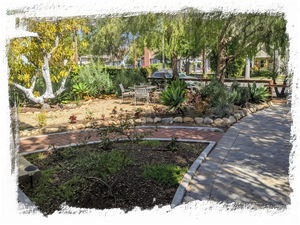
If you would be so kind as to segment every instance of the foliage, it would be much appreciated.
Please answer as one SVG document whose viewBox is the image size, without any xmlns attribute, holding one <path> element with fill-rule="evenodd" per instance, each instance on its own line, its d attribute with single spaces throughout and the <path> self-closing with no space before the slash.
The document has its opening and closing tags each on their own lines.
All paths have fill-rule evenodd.
<svg viewBox="0 0 300 225">
<path fill-rule="evenodd" d="M 87 87 L 89 96 L 93 96 L 96 97 L 102 94 L 111 94 L 113 90 L 113 83 L 111 78 L 109 74 L 106 72 L 101 64 L 97 64 L 91 63 L 89 65 L 83 66 L 79 68 L 78 74 L 72 83 L 76 82 L 80 82 L 84 83 Z"/>
<path fill-rule="evenodd" d="M 177 139 L 179 138 L 175 137 L 172 137 L 172 138 L 169 144 L 167 145 L 166 146 L 166 147 L 169 151 L 174 152 L 178 150 L 177 143 L 178 143 Z"/>
<path fill-rule="evenodd" d="M 215 98 L 214 102 L 214 106 L 211 111 L 220 117 L 229 116 L 234 112 L 233 99 L 236 97 L 233 95 L 229 94 L 225 94 L 223 95 L 219 95 Z"/>
<path fill-rule="evenodd" d="M 263 77 L 268 78 L 272 77 L 272 73 L 268 70 L 259 69 L 257 70 L 252 70 L 251 77 Z"/>
<path fill-rule="evenodd" d="M 10 75 L 9 80 L 11 85 L 13 85 L 25 93 L 28 98 L 36 103 L 44 104 L 44 99 L 52 99 L 63 92 L 65 81 L 71 71 L 76 69 L 76 46 L 74 49 L 74 43 L 80 42 L 81 43 L 86 40 L 77 40 L 77 33 L 79 30 L 83 33 L 89 32 L 85 25 L 85 18 L 69 18 L 67 19 L 54 20 L 38 19 L 25 19 L 21 22 L 27 27 L 29 31 L 37 33 L 39 37 L 30 37 L 18 38 L 11 40 L 8 53 L 8 62 L 10 69 Z M 38 96 L 34 96 L 35 91 L 42 93 Z"/>
<path fill-rule="evenodd" d="M 121 170 L 124 166 L 132 164 L 132 160 L 126 152 L 117 150 L 113 150 L 111 151 L 92 151 L 86 152 L 85 156 L 79 158 L 75 161 L 76 167 L 76 172 L 85 176 L 94 176 L 99 178 L 106 182 L 111 179 L 111 177 Z"/>
<path fill-rule="evenodd" d="M 233 102 L 236 105 L 240 106 L 244 106 L 250 99 L 250 92 L 248 87 L 241 87 L 239 83 L 235 81 L 235 82 L 232 83 L 231 89 L 234 96 L 235 96 Z"/>
<path fill-rule="evenodd" d="M 228 75 L 228 77 L 240 77 L 244 74 L 243 73 L 245 66 L 246 62 L 245 58 L 241 57 L 239 58 L 233 59 L 233 60 L 228 62 L 226 70 Z"/>
<path fill-rule="evenodd" d="M 159 147 L 161 146 L 161 142 L 158 140 L 143 140 L 139 142 L 140 145 L 148 147 Z"/>
<path fill-rule="evenodd" d="M 248 86 L 250 94 L 250 101 L 256 103 L 258 103 L 266 101 L 270 95 L 267 89 L 268 88 L 266 88 L 262 86 L 257 87 L 256 83 L 254 82 L 252 86 L 249 83 Z"/>
<path fill-rule="evenodd" d="M 233 104 L 235 97 L 235 93 L 230 93 L 227 89 L 227 88 L 224 84 L 219 82 L 216 80 L 212 80 L 211 82 L 202 89 L 201 90 L 201 95 L 203 100 L 208 100 L 209 103 L 212 108 L 212 112 L 216 114 L 221 117 L 223 117 L 232 113 L 234 108 L 233 109 Z"/>
<path fill-rule="evenodd" d="M 43 127 L 45 127 L 47 123 L 47 118 L 46 113 L 47 112 L 44 111 L 40 112 L 37 116 L 37 118 L 38 126 L 42 128 Z"/>
<path fill-rule="evenodd" d="M 84 83 L 82 82 L 78 82 L 80 83 L 75 83 L 72 88 L 72 93 L 76 96 L 76 100 L 80 100 L 83 99 L 84 96 L 88 95 L 90 90 L 89 90 L 88 86 Z"/>
<path fill-rule="evenodd" d="M 177 186 L 186 172 L 187 172 L 187 168 L 181 168 L 181 167 L 169 164 L 156 164 L 154 165 L 145 165 L 143 175 L 167 186 Z"/>
<path fill-rule="evenodd" d="M 172 81 L 171 82 L 171 83 L 167 85 L 165 90 L 161 93 L 160 99 L 162 104 L 169 107 L 168 108 L 169 110 L 182 111 L 181 107 L 186 98 L 186 90 L 185 92 L 186 87 L 186 83 L 182 80 L 177 79 Z"/>
</svg>

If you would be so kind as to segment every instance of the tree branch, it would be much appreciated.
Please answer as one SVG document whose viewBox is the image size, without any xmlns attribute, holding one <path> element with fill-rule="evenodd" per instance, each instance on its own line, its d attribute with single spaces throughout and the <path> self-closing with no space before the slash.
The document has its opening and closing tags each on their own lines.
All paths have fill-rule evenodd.
<svg viewBox="0 0 300 225">
<path fill-rule="evenodd" d="M 58 96 L 59 95 L 66 90 L 65 85 L 67 78 L 67 77 L 62 80 L 60 88 L 53 94 L 56 96 Z"/>
<path fill-rule="evenodd" d="M 47 59 L 48 57 L 49 61 L 54 51 L 58 48 L 59 42 L 59 38 L 60 37 L 56 36 L 55 43 L 55 45 L 52 49 L 47 55 Z"/>
</svg>

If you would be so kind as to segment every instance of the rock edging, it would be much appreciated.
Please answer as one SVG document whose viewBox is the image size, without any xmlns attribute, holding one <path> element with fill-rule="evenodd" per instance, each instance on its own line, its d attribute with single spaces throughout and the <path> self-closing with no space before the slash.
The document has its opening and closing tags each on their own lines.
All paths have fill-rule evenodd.
<svg viewBox="0 0 300 225">
<path fill-rule="evenodd" d="M 197 125 L 217 127 L 229 127 L 244 117 L 255 112 L 269 107 L 273 105 L 271 101 L 267 103 L 257 104 L 252 104 L 248 107 L 237 110 L 232 115 L 228 117 L 218 118 L 213 118 L 212 116 L 200 117 L 183 117 L 179 116 L 173 117 L 164 117 L 166 118 L 156 117 L 153 118 L 149 117 L 143 117 L 135 119 L 136 125 L 155 124 L 169 125 L 174 124 Z M 60 132 L 85 129 L 94 128 L 100 127 L 102 125 L 102 121 L 96 121 L 93 123 L 89 122 L 84 124 L 83 123 L 69 124 L 67 126 L 55 127 L 50 127 L 42 128 L 31 130 L 24 130 L 19 132 L 20 137 L 33 136 L 43 134 L 55 133 Z M 113 121 L 108 121 L 108 123 L 113 123 Z"/>
</svg>

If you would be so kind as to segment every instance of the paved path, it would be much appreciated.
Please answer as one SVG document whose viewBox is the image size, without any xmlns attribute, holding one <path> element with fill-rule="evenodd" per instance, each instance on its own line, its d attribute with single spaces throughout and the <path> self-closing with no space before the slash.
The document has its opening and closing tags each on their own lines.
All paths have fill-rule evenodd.
<svg viewBox="0 0 300 225">
<path fill-rule="evenodd" d="M 228 129 L 223 137 L 212 151 L 204 163 L 199 167 L 188 188 L 183 201 L 184 203 L 195 200 L 211 200 L 221 202 L 243 204 L 256 208 L 267 207 L 283 207 L 291 202 L 289 196 L 291 190 L 288 179 L 289 165 L 289 155 L 292 147 L 290 141 L 291 118 L 288 105 L 275 105 L 267 109 L 258 112 L 249 116 L 245 117 Z"/>
<path fill-rule="evenodd" d="M 84 130 L 72 132 L 67 132 L 57 133 L 42 135 L 31 137 L 21 138 L 19 145 L 19 153 L 38 151 L 43 150 L 54 147 L 53 145 L 56 147 L 88 142 L 100 141 L 100 137 L 97 130 L 89 130 Z M 205 129 L 195 127 L 191 129 L 186 129 L 185 127 L 179 128 L 173 127 L 168 128 L 159 128 L 155 130 L 154 128 L 137 128 L 136 131 L 139 132 L 150 132 L 151 134 L 146 136 L 149 137 L 172 138 L 172 137 L 193 139 L 197 140 L 216 141 L 220 140 L 224 134 L 224 132 L 218 132 L 207 130 L 210 128 L 203 128 Z"/>
<path fill-rule="evenodd" d="M 208 200 L 246 204 L 251 203 L 253 207 L 276 206 L 284 206 L 290 203 L 289 195 L 291 191 L 288 180 L 289 160 L 289 156 L 291 148 L 290 139 L 291 117 L 289 113 L 289 107 L 283 104 L 274 106 L 245 117 L 228 129 L 226 133 L 206 131 L 194 129 L 194 130 L 178 128 L 174 129 L 160 129 L 153 131 L 151 137 L 170 137 L 187 138 L 211 141 L 217 141 L 218 143 L 204 162 L 198 169 L 189 186 L 183 200 L 184 203 L 195 200 Z M 97 141 L 99 138 L 94 131 L 86 131 L 71 132 L 43 135 L 34 137 L 24 138 L 20 139 L 19 148 L 19 152 L 30 152 L 45 149 L 52 145 L 61 146 L 72 144 L 76 144 L 85 141 Z M 141 129 L 138 131 L 144 131 L 148 129 Z"/>
</svg>

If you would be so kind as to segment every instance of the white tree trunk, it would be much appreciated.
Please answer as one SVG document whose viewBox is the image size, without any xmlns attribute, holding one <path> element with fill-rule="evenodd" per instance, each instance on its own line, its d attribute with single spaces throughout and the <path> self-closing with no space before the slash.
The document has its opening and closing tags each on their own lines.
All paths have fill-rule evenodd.
<svg viewBox="0 0 300 225">
<path fill-rule="evenodd" d="M 55 97 L 53 93 L 53 89 L 51 81 L 50 73 L 49 62 L 49 56 L 50 55 L 46 54 L 44 56 L 44 64 L 42 70 L 42 72 L 46 87 L 45 93 L 41 96 L 45 99 L 50 99 Z"/>
<path fill-rule="evenodd" d="M 59 90 L 57 90 L 55 94 L 53 92 L 53 88 L 51 80 L 49 62 L 53 53 L 58 46 L 59 40 L 57 36 L 55 43 L 55 47 L 50 51 L 52 52 L 48 53 L 44 52 L 44 64 L 42 68 L 42 74 L 45 82 L 46 88 L 45 93 L 38 97 L 35 97 L 33 93 L 34 88 L 36 83 L 36 77 L 35 75 L 32 79 L 32 83 L 30 88 L 26 88 L 16 83 L 13 83 L 14 86 L 24 92 L 27 98 L 32 101 L 38 104 L 44 105 L 46 99 L 50 99 L 54 98 L 63 92 L 65 89 L 66 78 L 63 79 L 60 86 Z"/>
<path fill-rule="evenodd" d="M 250 60 L 247 56 L 246 60 L 245 75 L 245 79 L 250 79 Z"/>
</svg>

